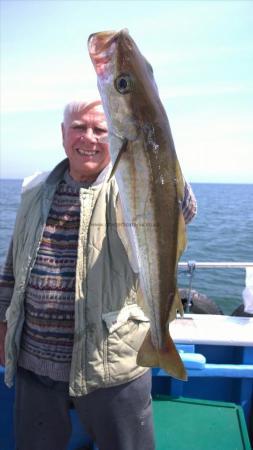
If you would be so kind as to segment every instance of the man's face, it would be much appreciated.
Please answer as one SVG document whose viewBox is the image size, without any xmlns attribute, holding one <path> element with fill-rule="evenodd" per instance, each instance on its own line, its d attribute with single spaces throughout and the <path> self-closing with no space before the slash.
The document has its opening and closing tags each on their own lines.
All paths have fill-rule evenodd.
<svg viewBox="0 0 253 450">
<path fill-rule="evenodd" d="M 73 112 L 69 117 L 67 123 L 62 124 L 63 145 L 66 153 L 69 159 L 70 169 L 70 174 L 75 181 L 94 181 L 102 170 L 107 166 L 110 161 L 109 147 L 106 141 L 108 132 L 105 117 L 99 108 L 97 106 L 78 112 Z"/>
</svg>

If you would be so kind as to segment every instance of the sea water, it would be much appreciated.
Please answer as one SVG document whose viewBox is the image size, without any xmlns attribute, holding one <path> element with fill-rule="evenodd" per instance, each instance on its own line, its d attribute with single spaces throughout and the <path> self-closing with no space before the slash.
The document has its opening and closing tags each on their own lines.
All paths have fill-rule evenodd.
<svg viewBox="0 0 253 450">
<path fill-rule="evenodd" d="M 253 262 L 253 184 L 193 184 L 192 187 L 197 199 L 198 211 L 196 218 L 187 226 L 188 246 L 180 261 L 213 262 Z M 242 303 L 242 292 L 245 286 L 245 269 L 195 269 L 192 281 L 192 288 L 206 295 L 217 303 L 226 314 L 231 314 L 234 309 Z M 0 180 L 0 265 L 3 265 L 14 226 L 15 218 L 20 199 L 22 180 Z M 178 279 L 179 287 L 188 287 L 190 280 L 186 270 L 180 269 Z"/>
</svg>

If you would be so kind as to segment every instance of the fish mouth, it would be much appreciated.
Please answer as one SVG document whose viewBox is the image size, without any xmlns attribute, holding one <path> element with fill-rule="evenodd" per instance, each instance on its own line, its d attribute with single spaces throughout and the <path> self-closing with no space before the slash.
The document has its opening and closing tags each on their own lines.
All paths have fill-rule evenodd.
<svg viewBox="0 0 253 450">
<path fill-rule="evenodd" d="M 89 36 L 88 41 L 88 50 L 93 64 L 97 74 L 102 76 L 108 63 L 110 62 L 115 49 L 116 43 L 120 35 L 124 34 L 128 34 L 128 29 L 124 29 L 118 32 L 114 31 L 106 31 L 94 33 Z"/>
</svg>

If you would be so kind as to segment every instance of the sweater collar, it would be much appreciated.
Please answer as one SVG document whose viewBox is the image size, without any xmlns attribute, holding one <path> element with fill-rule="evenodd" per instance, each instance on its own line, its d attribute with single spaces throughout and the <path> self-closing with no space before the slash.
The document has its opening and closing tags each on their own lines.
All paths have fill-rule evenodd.
<svg viewBox="0 0 253 450">
<path fill-rule="evenodd" d="M 77 186 L 85 188 L 90 187 L 96 187 L 102 184 L 109 178 L 111 172 L 112 166 L 111 162 L 106 166 L 98 176 L 97 178 L 91 185 L 89 182 L 87 187 L 87 182 L 77 182 L 70 176 L 69 171 L 69 162 L 67 158 L 66 158 L 57 165 L 49 175 L 47 178 L 46 183 L 49 184 L 53 184 L 58 183 L 60 179 L 65 178 L 66 173 L 68 173 L 66 182 L 72 185 L 72 187 L 77 187 Z"/>
</svg>

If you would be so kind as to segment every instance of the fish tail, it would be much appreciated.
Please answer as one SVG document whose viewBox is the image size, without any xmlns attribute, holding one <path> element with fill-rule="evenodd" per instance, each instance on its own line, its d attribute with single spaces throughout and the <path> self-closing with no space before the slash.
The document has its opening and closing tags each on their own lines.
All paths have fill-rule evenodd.
<svg viewBox="0 0 253 450">
<path fill-rule="evenodd" d="M 165 370 L 172 376 L 175 378 L 185 381 L 187 380 L 187 374 L 183 363 L 179 354 L 171 337 L 169 333 L 166 338 L 166 343 L 164 348 L 160 349 L 156 349 L 153 344 L 151 338 L 150 332 L 148 332 L 139 350 L 137 357 L 137 364 L 141 366 L 148 367 L 159 367 Z"/>
</svg>

